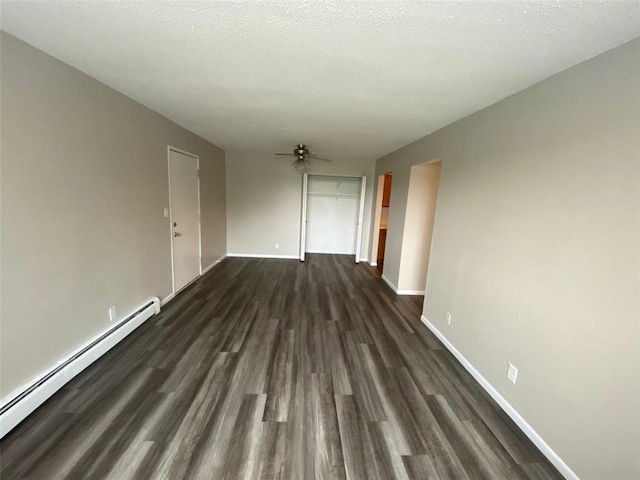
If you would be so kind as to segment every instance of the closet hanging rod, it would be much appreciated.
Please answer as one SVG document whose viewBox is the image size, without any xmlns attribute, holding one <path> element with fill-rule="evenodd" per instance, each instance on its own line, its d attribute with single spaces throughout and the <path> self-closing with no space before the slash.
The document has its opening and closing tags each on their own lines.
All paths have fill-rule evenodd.
<svg viewBox="0 0 640 480">
<path fill-rule="evenodd" d="M 313 193 L 309 192 L 308 196 L 316 197 L 320 197 L 341 198 L 360 198 L 360 194 L 340 194 L 318 193 Z"/>
</svg>

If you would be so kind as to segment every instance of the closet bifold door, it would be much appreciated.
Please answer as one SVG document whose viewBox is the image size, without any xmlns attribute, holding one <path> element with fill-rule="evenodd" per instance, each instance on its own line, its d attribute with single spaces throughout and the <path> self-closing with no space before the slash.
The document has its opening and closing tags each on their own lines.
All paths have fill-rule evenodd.
<svg viewBox="0 0 640 480">
<path fill-rule="evenodd" d="M 361 254 L 361 248 L 363 229 L 363 223 L 365 202 L 366 182 L 366 176 L 363 176 L 361 180 L 361 184 L 360 203 L 358 221 L 357 231 L 356 246 L 355 263 L 359 263 Z"/>
<path fill-rule="evenodd" d="M 354 257 L 358 255 L 357 245 L 361 236 L 359 232 L 361 208 L 362 176 L 348 176 L 309 174 L 307 183 L 306 208 L 306 227 L 304 249 L 306 253 L 348 255 Z"/>
</svg>

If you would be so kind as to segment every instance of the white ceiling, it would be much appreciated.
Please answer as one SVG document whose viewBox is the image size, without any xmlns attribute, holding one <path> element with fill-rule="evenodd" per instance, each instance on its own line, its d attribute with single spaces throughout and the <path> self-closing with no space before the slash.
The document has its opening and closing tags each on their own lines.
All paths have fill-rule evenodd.
<svg viewBox="0 0 640 480">
<path fill-rule="evenodd" d="M 1 28 L 122 92 L 223 148 L 249 148 L 288 151 L 298 142 L 308 143 L 317 154 L 337 159 L 375 159 L 551 75 L 640 35 L 640 1 L 454 1 L 352 2 L 286 1 L 267 2 L 159 1 L 1 1 Z"/>
</svg>

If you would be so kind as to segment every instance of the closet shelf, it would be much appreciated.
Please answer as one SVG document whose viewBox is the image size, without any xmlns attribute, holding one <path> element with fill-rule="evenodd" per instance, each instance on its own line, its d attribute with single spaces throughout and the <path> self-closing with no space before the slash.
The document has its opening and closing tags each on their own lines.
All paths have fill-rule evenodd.
<svg viewBox="0 0 640 480">
<path fill-rule="evenodd" d="M 360 198 L 360 194 L 338 194 L 318 193 L 308 193 L 308 196 L 313 197 L 320 197 L 339 198 Z"/>
</svg>

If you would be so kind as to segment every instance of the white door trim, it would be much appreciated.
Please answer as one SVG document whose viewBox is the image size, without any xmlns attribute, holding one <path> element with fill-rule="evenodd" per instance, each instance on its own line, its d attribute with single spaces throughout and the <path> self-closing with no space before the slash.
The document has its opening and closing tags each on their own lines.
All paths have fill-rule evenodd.
<svg viewBox="0 0 640 480">
<path fill-rule="evenodd" d="M 171 197 L 171 166 L 170 153 L 172 151 L 194 158 L 196 161 L 196 167 L 198 174 L 196 180 L 198 204 L 198 247 L 199 269 L 200 276 L 203 273 L 202 262 L 201 207 L 200 202 L 200 165 L 199 156 L 178 148 L 168 145 L 167 148 L 168 185 L 169 197 L 169 225 L 171 261 L 171 275 L 172 291 L 174 295 L 177 293 L 175 286 L 175 271 L 174 258 L 173 235 L 173 217 Z"/>
<path fill-rule="evenodd" d="M 308 174 L 304 173 L 302 176 L 302 193 L 301 212 L 300 235 L 300 245 L 299 258 L 301 262 L 305 262 L 306 238 L 307 210 L 308 184 Z"/>
<path fill-rule="evenodd" d="M 366 186 L 366 176 L 361 176 L 361 185 L 360 204 L 358 222 L 357 233 L 356 246 L 355 259 L 355 263 L 360 263 L 361 248 L 363 229 L 363 223 L 365 202 Z"/>
<path fill-rule="evenodd" d="M 371 252 L 369 262 L 371 266 L 377 266 L 377 255 L 379 244 L 379 238 L 381 218 L 383 194 L 384 188 L 385 174 L 382 174 L 377 177 L 377 184 L 374 208 L 374 219 L 372 228 L 371 243 Z"/>
</svg>

